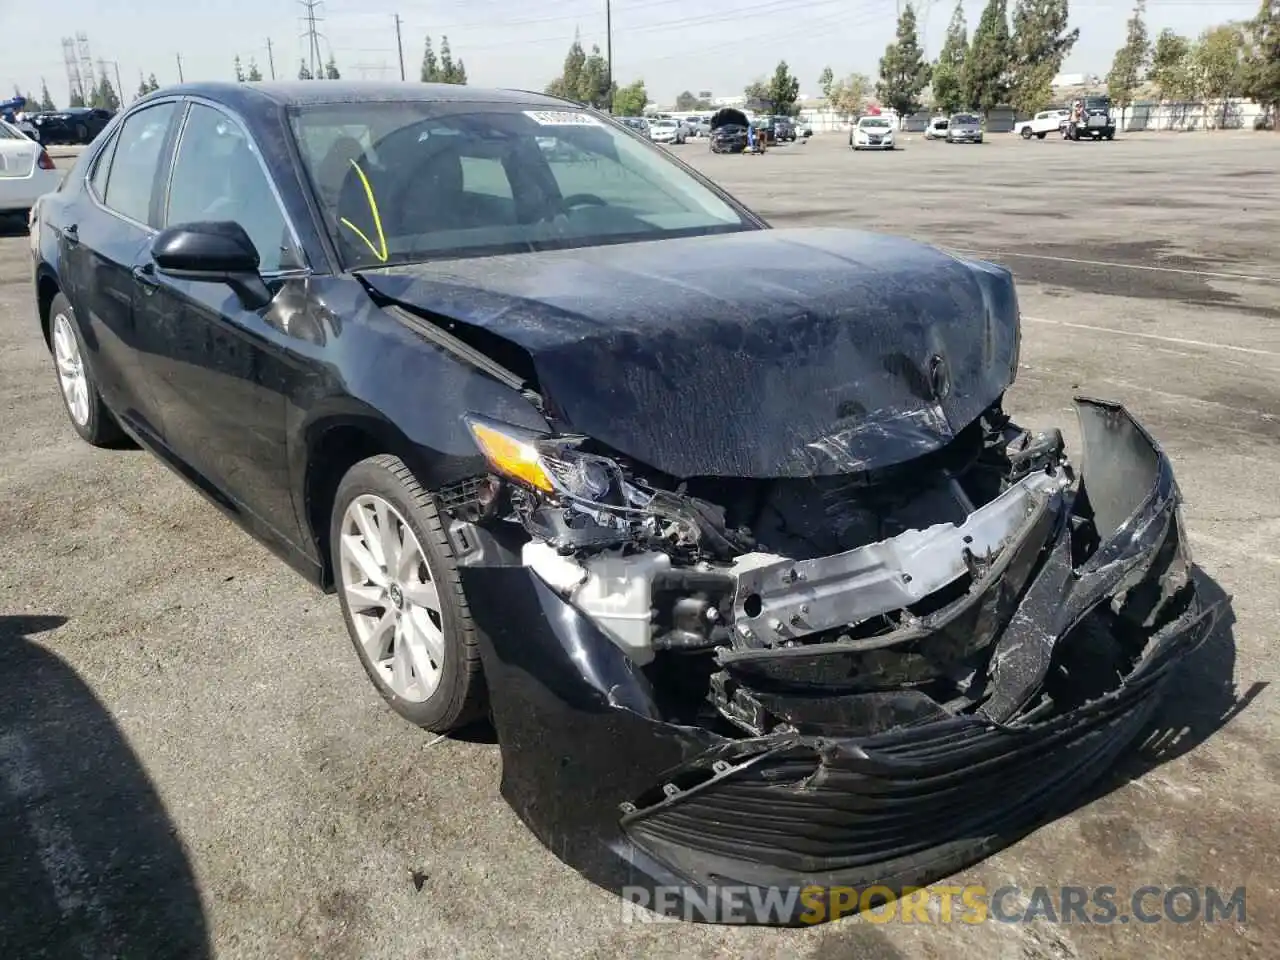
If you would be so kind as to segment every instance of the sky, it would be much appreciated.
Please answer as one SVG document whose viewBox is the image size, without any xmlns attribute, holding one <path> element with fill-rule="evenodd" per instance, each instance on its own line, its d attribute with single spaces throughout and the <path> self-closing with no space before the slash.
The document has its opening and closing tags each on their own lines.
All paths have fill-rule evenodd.
<svg viewBox="0 0 1280 960">
<path fill-rule="evenodd" d="M 829 65 L 838 76 L 857 71 L 874 77 L 885 46 L 893 37 L 899 0 L 612 0 L 614 76 L 622 85 L 643 78 L 651 99 L 669 103 L 683 89 L 733 97 L 751 80 L 771 74 L 779 58 L 787 60 L 805 95 L 816 96 L 821 69 Z M 66 105 L 68 88 L 61 38 L 85 33 L 93 60 L 103 59 L 114 82 L 116 69 L 129 96 L 136 92 L 141 74 L 154 73 L 162 86 L 179 80 L 179 57 L 184 79 L 234 79 L 234 57 L 256 61 L 267 76 L 270 39 L 278 78 L 294 78 L 306 48 L 303 4 L 297 0 L 124 0 L 109 5 L 91 0 L 0 0 L 0 100 L 16 86 L 39 96 L 42 77 L 58 105 Z M 406 75 L 417 78 L 425 37 L 447 35 L 455 56 L 464 60 L 472 85 L 541 89 L 556 76 L 576 30 L 586 48 L 606 42 L 605 0 L 327 0 L 316 7 L 322 50 L 332 53 L 344 78 L 399 79 L 395 15 L 400 14 Z M 1124 38 L 1131 2 L 1072 0 L 1071 21 L 1081 35 L 1062 71 L 1104 74 Z M 1260 0 L 1148 0 L 1146 21 L 1152 38 L 1165 26 L 1192 37 L 1208 26 L 1254 16 Z M 936 56 L 954 7 L 954 0 L 916 0 L 927 55 Z M 964 6 L 971 33 L 985 0 L 966 0 Z"/>
</svg>

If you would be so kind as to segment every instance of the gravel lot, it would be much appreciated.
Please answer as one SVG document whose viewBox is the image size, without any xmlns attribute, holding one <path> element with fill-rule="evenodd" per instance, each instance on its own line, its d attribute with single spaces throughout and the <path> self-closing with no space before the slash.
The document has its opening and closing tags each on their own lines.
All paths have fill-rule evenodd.
<svg viewBox="0 0 1280 960">
<path fill-rule="evenodd" d="M 619 901 L 585 882 L 538 845 L 498 795 L 499 750 L 485 738 L 437 740 L 395 718 L 365 680 L 343 630 L 336 599 L 319 596 L 144 453 L 95 451 L 79 441 L 65 419 L 34 313 L 24 224 L 0 230 L 0 645 L 0 956 L 45 956 L 609 957 L 1012 958 L 1260 956 L 1275 949 L 1280 848 L 1280 719 L 1273 690 L 1280 575 L 1280 343 L 1280 183 L 1275 136 L 1226 134 L 1133 136 L 1103 144 L 999 138 L 979 147 L 909 140 L 895 154 L 852 154 L 839 133 L 752 157 L 711 156 L 702 142 L 674 149 L 779 226 L 826 223 L 900 232 L 1003 262 L 1018 274 L 1025 325 L 1022 367 L 1009 404 L 1024 423 L 1061 424 L 1074 441 L 1073 392 L 1124 400 L 1167 447 L 1186 495 L 1185 513 L 1206 589 L 1233 595 L 1234 618 L 1184 672 L 1160 722 L 1172 736 L 1129 762 L 1091 803 L 955 879 L 988 885 L 1248 886 L 1248 925 L 874 924 L 863 917 L 804 931 L 622 924 Z"/>
</svg>

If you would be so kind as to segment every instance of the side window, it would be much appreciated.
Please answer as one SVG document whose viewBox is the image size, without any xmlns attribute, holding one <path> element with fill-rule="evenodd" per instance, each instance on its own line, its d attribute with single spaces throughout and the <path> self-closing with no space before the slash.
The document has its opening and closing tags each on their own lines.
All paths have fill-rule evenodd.
<svg viewBox="0 0 1280 960">
<path fill-rule="evenodd" d="M 261 271 L 270 272 L 302 266 L 285 217 L 267 179 L 256 146 L 236 122 L 216 109 L 193 103 L 179 141 L 169 192 L 165 220 L 166 225 L 205 221 L 235 221 L 246 231 L 258 251 Z"/>
<path fill-rule="evenodd" d="M 141 110 L 126 119 L 113 147 L 105 187 L 100 188 L 100 194 L 107 207 L 140 223 L 157 226 L 150 222 L 149 214 L 153 188 L 158 179 L 159 163 L 169 124 L 176 107 L 176 103 L 165 103 Z M 95 171 L 95 187 L 98 187 L 98 171 Z"/>
<path fill-rule="evenodd" d="M 512 200 L 513 194 L 507 173 L 500 160 L 494 158 L 462 156 L 461 161 L 463 176 L 463 192 L 487 195 Z"/>
<path fill-rule="evenodd" d="M 108 176 L 110 169 L 113 155 L 119 138 L 117 136 L 112 138 L 110 142 L 105 144 L 95 161 L 95 165 L 90 180 L 94 194 L 100 199 L 104 199 L 105 195 Z"/>
</svg>

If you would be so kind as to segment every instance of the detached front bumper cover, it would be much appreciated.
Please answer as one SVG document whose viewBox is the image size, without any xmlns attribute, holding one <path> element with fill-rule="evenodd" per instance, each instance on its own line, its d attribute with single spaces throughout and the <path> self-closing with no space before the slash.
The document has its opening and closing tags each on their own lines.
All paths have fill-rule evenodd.
<svg viewBox="0 0 1280 960">
<path fill-rule="evenodd" d="M 503 794 L 522 819 L 551 850 L 593 881 L 617 891 L 629 886 L 676 887 L 703 899 L 726 887 L 757 888 L 766 902 L 787 903 L 785 891 L 813 888 L 925 885 L 979 860 L 1063 812 L 1133 743 L 1152 717 L 1173 667 L 1211 633 L 1221 608 L 1202 604 L 1191 579 L 1171 464 L 1122 406 L 1082 398 L 1076 403 L 1084 440 L 1083 467 L 1075 497 L 1029 517 L 1029 531 L 961 597 L 911 625 L 904 635 L 870 645 L 826 644 L 722 655 L 724 669 L 790 723 L 762 736 L 733 739 L 700 726 L 665 720 L 662 691 L 590 622 L 523 567 L 467 567 L 461 572 L 482 636 L 482 654 L 503 756 Z M 930 680 L 977 655 L 983 666 L 968 680 L 969 706 L 938 703 L 924 693 Z M 837 692 L 823 690 L 825 657 L 837 657 L 853 681 Z M 1092 516 L 1097 541 L 1082 547 L 1081 516 Z M 800 915 L 783 911 L 763 919 L 780 924 L 801 922 Z"/>
</svg>

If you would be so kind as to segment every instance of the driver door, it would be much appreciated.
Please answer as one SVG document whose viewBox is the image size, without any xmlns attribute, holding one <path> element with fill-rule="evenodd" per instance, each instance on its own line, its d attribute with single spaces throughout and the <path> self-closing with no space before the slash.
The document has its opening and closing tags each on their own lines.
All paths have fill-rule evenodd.
<svg viewBox="0 0 1280 960">
<path fill-rule="evenodd" d="M 246 308 L 226 283 L 171 278 L 159 272 L 147 248 L 133 271 L 138 285 L 135 315 L 149 342 L 150 377 L 162 412 L 164 438 L 178 469 L 216 501 L 262 535 L 291 544 L 299 542 L 299 526 L 292 497 L 285 425 L 286 398 L 306 375 L 305 360 L 291 349 L 291 339 L 280 328 L 276 302 L 257 310 Z M 260 255 L 260 271 L 271 289 L 278 290 L 288 274 L 305 274 L 298 243 L 252 140 L 239 120 L 211 105 L 191 102 L 177 143 L 171 177 L 161 205 L 162 227 L 201 221 L 234 221 L 246 230 Z"/>
</svg>

